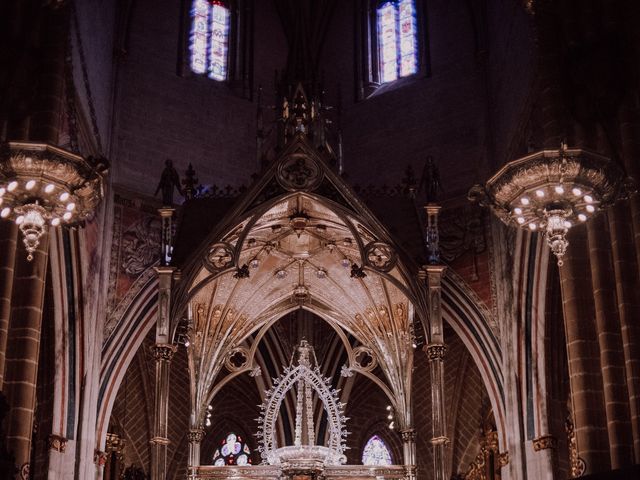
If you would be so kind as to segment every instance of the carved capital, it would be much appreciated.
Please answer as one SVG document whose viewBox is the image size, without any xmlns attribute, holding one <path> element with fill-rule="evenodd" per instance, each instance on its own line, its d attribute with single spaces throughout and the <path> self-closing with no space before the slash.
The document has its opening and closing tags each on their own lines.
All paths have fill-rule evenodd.
<svg viewBox="0 0 640 480">
<path fill-rule="evenodd" d="M 450 443 L 450 439 L 448 437 L 444 436 L 437 436 L 439 437 L 434 437 L 430 439 L 430 443 L 435 446 L 436 445 L 447 445 Z"/>
<path fill-rule="evenodd" d="M 550 435 L 544 435 L 537 438 L 533 439 L 533 448 L 536 452 L 547 449 L 556 449 L 556 440 L 554 436 Z"/>
<path fill-rule="evenodd" d="M 173 356 L 177 349 L 176 345 L 168 344 L 156 344 L 153 348 L 154 356 L 157 361 L 165 361 L 170 362 Z"/>
<path fill-rule="evenodd" d="M 197 428 L 195 429 L 191 429 L 187 434 L 187 438 L 189 443 L 201 443 L 205 435 L 205 430 L 201 428 Z"/>
<path fill-rule="evenodd" d="M 107 461 L 108 456 L 106 452 L 102 451 L 96 449 L 95 451 L 94 449 L 94 464 L 95 464 L 99 467 L 104 467 Z"/>
<path fill-rule="evenodd" d="M 121 453 L 124 448 L 124 441 L 119 435 L 112 433 L 107 433 L 106 440 L 106 444 L 105 451 L 110 452 Z"/>
<path fill-rule="evenodd" d="M 430 343 L 424 347 L 424 351 L 426 352 L 428 357 L 430 361 L 438 361 L 436 360 L 442 361 L 445 356 L 447 348 L 445 344 L 439 343 Z"/>
<path fill-rule="evenodd" d="M 407 429 L 401 431 L 402 440 L 406 443 L 411 442 L 415 442 L 416 435 L 416 431 L 413 429 Z"/>
<path fill-rule="evenodd" d="M 501 469 L 503 467 L 509 464 L 509 453 L 505 451 L 498 454 L 498 464 Z"/>
<path fill-rule="evenodd" d="M 68 439 L 58 435 L 52 434 L 47 437 L 47 446 L 49 450 L 53 450 L 61 453 L 65 453 L 68 441 Z"/>
</svg>

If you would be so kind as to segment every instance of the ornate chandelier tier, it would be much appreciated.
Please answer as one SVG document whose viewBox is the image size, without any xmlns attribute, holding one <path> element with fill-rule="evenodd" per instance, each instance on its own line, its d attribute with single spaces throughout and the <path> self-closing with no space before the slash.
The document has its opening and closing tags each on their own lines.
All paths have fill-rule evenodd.
<svg viewBox="0 0 640 480">
<path fill-rule="evenodd" d="M 625 173 L 617 164 L 606 157 L 584 149 L 570 149 L 563 143 L 559 150 L 543 150 L 508 163 L 486 182 L 486 186 L 474 186 L 469 193 L 469 198 L 489 205 L 499 218 L 509 225 L 514 225 L 533 231 L 541 231 L 545 236 L 548 245 L 561 266 L 569 243 L 566 236 L 572 226 L 585 222 L 602 208 L 620 198 L 625 186 Z"/>
<path fill-rule="evenodd" d="M 24 142 L 8 142 L 1 145 L 0 153 L 0 217 L 15 221 L 22 233 L 28 261 L 33 260 L 33 255 L 49 226 L 76 225 L 91 215 L 103 196 L 103 175 L 107 165 L 93 165 L 80 156 L 57 147 L 42 143 Z"/>
</svg>

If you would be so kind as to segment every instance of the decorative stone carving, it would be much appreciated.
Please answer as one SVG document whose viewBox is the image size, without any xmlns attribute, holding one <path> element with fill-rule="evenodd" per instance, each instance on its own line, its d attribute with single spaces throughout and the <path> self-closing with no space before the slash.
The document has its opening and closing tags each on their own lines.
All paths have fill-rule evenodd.
<svg viewBox="0 0 640 480">
<path fill-rule="evenodd" d="M 390 271 L 397 264 L 397 255 L 394 249 L 389 245 L 383 242 L 376 241 L 370 243 L 365 246 L 365 252 L 364 257 L 368 266 L 374 269 L 384 272 Z"/>
<path fill-rule="evenodd" d="M 377 365 L 377 360 L 375 355 L 371 349 L 367 347 L 363 346 L 359 346 L 353 350 L 354 366 L 356 369 L 367 372 L 372 371 Z"/>
<path fill-rule="evenodd" d="M 158 253 L 161 249 L 161 224 L 158 218 L 149 216 L 145 216 L 125 230 L 122 235 L 121 256 L 122 260 L 121 265 L 126 274 L 132 277 L 136 277 L 155 264 L 158 259 Z"/>
<path fill-rule="evenodd" d="M 322 183 L 323 175 L 320 166 L 312 159 L 306 155 L 300 154 L 294 154 L 285 159 L 279 166 L 277 172 L 277 180 L 283 188 L 289 191 L 308 191 L 315 190 Z"/>
<path fill-rule="evenodd" d="M 500 452 L 498 456 L 498 464 L 500 468 L 502 468 L 509 464 L 509 460 L 510 460 L 508 452 Z"/>
<path fill-rule="evenodd" d="M 533 444 L 534 451 L 539 451 L 547 449 L 556 449 L 556 440 L 554 436 L 550 435 L 545 435 L 534 439 Z"/>
<path fill-rule="evenodd" d="M 570 478 L 577 478 L 583 476 L 586 470 L 586 465 L 583 459 L 579 457 L 574 425 L 570 414 L 566 419 L 565 426 L 567 437 L 569 453 Z"/>
<path fill-rule="evenodd" d="M 99 467 L 104 467 L 107 461 L 108 457 L 107 453 L 96 449 L 95 451 L 94 449 L 94 464 L 95 464 Z"/>
<path fill-rule="evenodd" d="M 415 442 L 416 436 L 416 430 L 412 429 L 401 430 L 401 434 L 403 442 L 407 443 L 408 442 Z"/>
<path fill-rule="evenodd" d="M 225 242 L 212 245 L 205 258 L 205 265 L 207 269 L 214 273 L 231 267 L 235 262 L 233 247 Z"/>
<path fill-rule="evenodd" d="M 231 372 L 235 372 L 240 370 L 246 366 L 250 356 L 249 352 L 246 348 L 242 347 L 238 347 L 229 351 L 229 352 L 225 360 L 225 365 L 227 369 Z"/>
<path fill-rule="evenodd" d="M 435 361 L 437 360 L 442 361 L 445 356 L 447 348 L 445 344 L 437 343 L 430 343 L 424 347 L 424 351 L 426 352 L 428 357 L 430 361 Z"/>
<path fill-rule="evenodd" d="M 189 443 L 201 443 L 205 435 L 205 430 L 201 428 L 197 428 L 195 429 L 191 429 L 187 434 L 187 438 Z"/>
<path fill-rule="evenodd" d="M 47 446 L 49 450 L 53 450 L 61 453 L 65 453 L 68 441 L 68 439 L 58 435 L 52 434 L 47 437 Z"/>
<path fill-rule="evenodd" d="M 173 356 L 177 349 L 176 345 L 170 344 L 157 344 L 153 347 L 154 357 L 156 361 L 165 361 L 170 362 Z"/>
</svg>

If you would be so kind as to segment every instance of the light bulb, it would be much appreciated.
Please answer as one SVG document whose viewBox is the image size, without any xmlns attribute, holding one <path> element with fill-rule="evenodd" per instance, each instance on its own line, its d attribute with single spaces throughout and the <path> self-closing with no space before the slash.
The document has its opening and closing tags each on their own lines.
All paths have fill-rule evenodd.
<svg viewBox="0 0 640 480">
<path fill-rule="evenodd" d="M 522 197 L 520 200 L 523 206 L 524 205 L 529 205 L 530 201 L 528 197 Z"/>
<path fill-rule="evenodd" d="M 18 182 L 17 181 L 13 181 L 8 184 L 7 189 L 10 192 L 14 191 L 17 187 L 18 186 Z"/>
<path fill-rule="evenodd" d="M 184 343 L 185 347 L 187 347 L 187 349 L 190 345 L 190 341 L 188 340 L 187 339 Z"/>
<path fill-rule="evenodd" d="M 568 229 L 569 227 L 570 229 L 572 225 L 570 221 L 566 220 L 565 219 L 564 226 Z"/>
<path fill-rule="evenodd" d="M 0 197 L 4 195 L 6 191 L 6 188 L 4 187 L 0 187 Z"/>
<path fill-rule="evenodd" d="M 0 211 L 0 217 L 5 218 L 7 218 L 9 215 L 11 211 L 12 210 L 8 207 L 6 207 Z"/>
<path fill-rule="evenodd" d="M 19 225 L 24 221 L 24 215 L 21 215 L 17 217 L 15 221 L 16 224 Z"/>
<path fill-rule="evenodd" d="M 529 229 L 533 231 L 537 229 L 537 225 L 535 223 L 531 223 L 528 225 Z"/>
<path fill-rule="evenodd" d="M 559 185 L 554 188 L 556 189 L 554 189 L 557 194 L 563 194 L 565 192 L 564 188 L 560 185 Z"/>
<path fill-rule="evenodd" d="M 72 217 L 72 213 L 70 212 L 66 212 L 65 214 L 64 212 L 63 219 L 67 221 L 71 219 Z"/>
<path fill-rule="evenodd" d="M 585 202 L 590 203 L 594 202 L 593 201 L 593 197 L 589 195 L 585 195 L 584 198 Z"/>
<path fill-rule="evenodd" d="M 56 218 L 58 217 L 51 219 L 51 225 L 54 226 L 54 227 L 59 225 L 60 223 L 60 218 Z"/>
<path fill-rule="evenodd" d="M 45 192 L 47 193 L 51 193 L 55 188 L 56 187 L 52 184 L 48 184 L 45 188 Z"/>
<path fill-rule="evenodd" d="M 522 209 L 518 207 L 514 208 L 514 213 L 517 215 L 521 215 L 522 213 Z"/>
<path fill-rule="evenodd" d="M 523 223 L 524 225 L 525 221 L 524 217 L 518 217 L 517 220 L 518 223 L 522 225 Z"/>
<path fill-rule="evenodd" d="M 30 190 L 34 188 L 36 184 L 36 181 L 32 179 L 32 180 L 27 181 L 25 188 L 28 190 Z"/>
<path fill-rule="evenodd" d="M 583 193 L 582 192 L 579 188 L 574 188 L 573 187 L 572 192 L 575 196 L 579 196 Z"/>
<path fill-rule="evenodd" d="M 70 195 L 68 192 L 65 191 L 60 194 L 59 199 L 64 202 L 64 201 L 68 200 L 68 199 Z"/>
<path fill-rule="evenodd" d="M 72 202 L 68 204 L 66 208 L 68 212 L 69 211 L 70 212 L 74 210 L 76 206 L 75 203 Z"/>
<path fill-rule="evenodd" d="M 592 205 L 590 204 L 586 206 L 586 210 L 590 213 L 593 213 L 595 211 L 595 207 Z"/>
<path fill-rule="evenodd" d="M 587 220 L 587 216 L 585 214 L 581 213 L 578 215 L 578 219 L 583 222 Z"/>
<path fill-rule="evenodd" d="M 545 193 L 544 191 L 539 189 L 538 191 L 537 189 L 535 193 L 537 197 L 544 197 Z"/>
</svg>

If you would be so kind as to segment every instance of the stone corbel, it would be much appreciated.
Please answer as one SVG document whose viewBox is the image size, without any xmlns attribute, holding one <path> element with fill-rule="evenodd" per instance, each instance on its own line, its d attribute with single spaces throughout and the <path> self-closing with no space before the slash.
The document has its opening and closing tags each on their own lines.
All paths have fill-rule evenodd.
<svg viewBox="0 0 640 480">
<path fill-rule="evenodd" d="M 47 437 L 47 445 L 48 449 L 61 453 L 65 453 L 68 441 L 68 439 L 58 435 L 52 434 Z"/>
</svg>

